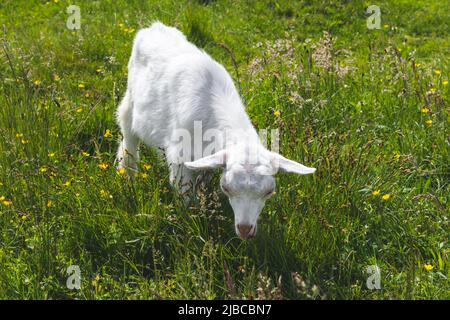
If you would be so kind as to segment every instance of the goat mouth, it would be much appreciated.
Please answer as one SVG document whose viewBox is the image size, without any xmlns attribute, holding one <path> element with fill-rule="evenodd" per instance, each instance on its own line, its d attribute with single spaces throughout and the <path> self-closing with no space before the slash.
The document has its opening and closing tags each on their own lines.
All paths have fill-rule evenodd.
<svg viewBox="0 0 450 320">
<path fill-rule="evenodd" d="M 253 238 L 256 234 L 257 226 L 255 225 L 253 225 L 250 230 L 246 233 L 243 233 L 240 231 L 238 226 L 235 226 L 235 231 L 238 236 L 242 239 L 246 239 Z"/>
</svg>

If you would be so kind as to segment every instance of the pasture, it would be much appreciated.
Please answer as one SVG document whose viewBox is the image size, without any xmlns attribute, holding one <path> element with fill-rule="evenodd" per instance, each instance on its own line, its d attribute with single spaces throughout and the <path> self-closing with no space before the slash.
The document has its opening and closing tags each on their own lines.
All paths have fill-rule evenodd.
<svg viewBox="0 0 450 320">
<path fill-rule="evenodd" d="M 449 122 L 450 1 L 384 1 L 252 1 L 206 0 L 28 1 L 2 0 L 0 10 L 0 299 L 450 299 L 450 213 Z M 219 189 L 218 172 L 210 184 L 198 188 L 196 196 L 187 207 L 169 184 L 169 172 L 163 157 L 142 145 L 138 177 L 133 182 L 115 167 L 115 153 L 121 139 L 114 114 L 126 88 L 127 64 L 135 32 L 157 20 L 176 27 L 226 68 L 236 83 L 255 128 L 280 130 L 280 154 L 318 169 L 312 176 L 277 174 L 277 190 L 260 215 L 257 237 L 244 241 L 235 235 L 232 209 Z M 66 25 L 71 3 L 80 7 L 81 29 L 71 31 Z M 366 8 L 375 4 L 381 9 L 380 28 L 368 29 Z M 78 266 L 81 278 L 80 289 L 67 287 L 68 266 Z M 374 266 L 378 266 L 380 289 L 366 286 Z"/>
</svg>

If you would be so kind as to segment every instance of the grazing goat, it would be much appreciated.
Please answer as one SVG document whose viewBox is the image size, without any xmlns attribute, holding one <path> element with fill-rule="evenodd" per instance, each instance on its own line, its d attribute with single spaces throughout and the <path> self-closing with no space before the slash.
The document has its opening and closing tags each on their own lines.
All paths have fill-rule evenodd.
<svg viewBox="0 0 450 320">
<path fill-rule="evenodd" d="M 139 31 L 134 41 L 131 57 L 128 66 L 128 86 L 124 97 L 117 111 L 117 120 L 123 136 L 117 155 L 119 168 L 126 168 L 130 174 L 137 170 L 138 152 L 138 142 L 164 150 L 170 169 L 170 180 L 173 185 L 181 188 L 182 193 L 188 190 L 195 180 L 194 171 L 223 167 L 223 172 L 220 183 L 221 188 L 228 197 L 235 216 L 235 231 L 242 239 L 256 235 L 258 217 L 264 206 L 265 202 L 275 191 L 275 180 L 273 176 L 278 170 L 291 173 L 306 174 L 312 173 L 316 170 L 287 159 L 276 153 L 268 150 L 264 147 L 245 110 L 239 95 L 228 72 L 207 54 L 188 41 L 180 31 L 156 21 L 150 27 Z M 209 141 L 214 140 L 214 147 L 201 145 L 203 138 Z M 198 131 L 206 132 L 197 140 Z M 194 135 L 193 144 L 190 139 Z"/>
</svg>

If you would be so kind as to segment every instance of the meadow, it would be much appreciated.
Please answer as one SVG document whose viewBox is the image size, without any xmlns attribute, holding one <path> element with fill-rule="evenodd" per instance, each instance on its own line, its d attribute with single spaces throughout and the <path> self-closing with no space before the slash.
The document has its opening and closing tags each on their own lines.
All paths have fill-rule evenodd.
<svg viewBox="0 0 450 320">
<path fill-rule="evenodd" d="M 221 0 L 75 1 L 1 0 L 0 11 L 0 299 L 450 299 L 449 223 L 450 180 L 449 155 L 450 1 L 347 1 Z M 280 130 L 280 154 L 318 169 L 314 175 L 302 176 L 278 174 L 276 195 L 270 199 L 260 217 L 257 237 L 243 242 L 234 232 L 233 214 L 225 196 L 219 191 L 217 172 L 211 184 L 200 187 L 188 207 L 170 186 L 164 158 L 152 149 L 141 146 L 142 161 L 137 179 L 131 180 L 115 168 L 115 155 L 120 137 L 114 113 L 126 87 L 127 64 L 135 32 L 156 20 L 178 27 L 186 36 L 227 68 L 237 85 L 254 127 Z M 71 3 L 80 7 L 81 30 L 68 30 L 66 9 Z M 376 4 L 381 10 L 380 29 L 368 29 L 366 8 Z M 81 288 L 67 288 L 68 266 L 80 267 Z M 369 266 L 379 267 L 380 288 L 368 288 Z"/>
</svg>

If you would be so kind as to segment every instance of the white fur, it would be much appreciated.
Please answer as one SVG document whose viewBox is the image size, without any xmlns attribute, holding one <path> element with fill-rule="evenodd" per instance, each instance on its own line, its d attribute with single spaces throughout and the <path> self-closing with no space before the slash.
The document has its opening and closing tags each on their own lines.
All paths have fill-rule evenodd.
<svg viewBox="0 0 450 320">
<path fill-rule="evenodd" d="M 117 120 L 123 135 L 123 140 L 118 151 L 119 167 L 125 167 L 131 172 L 137 171 L 138 145 L 141 140 L 147 145 L 164 149 L 169 166 L 171 182 L 180 187 L 183 193 L 193 182 L 193 171 L 222 167 L 224 171 L 221 181 L 221 187 L 228 196 L 235 215 L 235 225 L 237 234 L 243 237 L 251 236 L 256 233 L 256 222 L 265 202 L 275 187 L 275 181 L 272 175 L 278 170 L 303 174 L 313 173 L 316 169 L 306 167 L 265 149 L 259 140 L 257 132 L 253 127 L 231 78 L 227 71 L 207 54 L 189 42 L 181 32 L 156 21 L 150 28 L 140 30 L 136 36 L 128 66 L 128 85 L 127 90 L 117 112 Z M 213 155 L 205 154 L 206 146 L 201 145 L 200 156 L 196 156 L 195 143 L 188 150 L 184 150 L 184 160 L 180 162 L 180 152 L 182 145 L 180 138 L 180 131 L 194 137 L 195 121 L 200 121 L 203 132 L 213 129 L 222 134 L 216 137 L 217 146 Z"/>
</svg>

